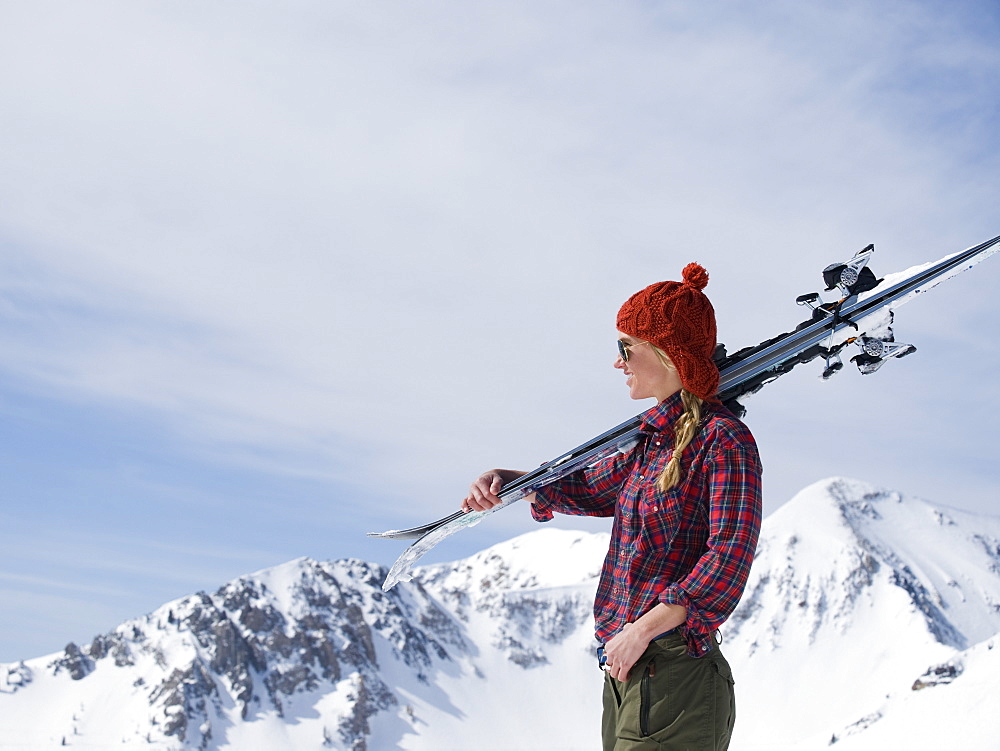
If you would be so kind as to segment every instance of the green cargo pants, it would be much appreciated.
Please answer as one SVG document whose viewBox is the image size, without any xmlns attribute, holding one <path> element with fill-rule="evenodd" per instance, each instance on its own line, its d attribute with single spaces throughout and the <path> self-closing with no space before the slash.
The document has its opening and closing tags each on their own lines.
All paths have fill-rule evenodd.
<svg viewBox="0 0 1000 751">
<path fill-rule="evenodd" d="M 713 650 L 701 658 L 691 658 L 686 651 L 686 643 L 678 633 L 670 633 L 652 642 L 630 672 L 629 680 L 622 683 L 605 674 L 602 733 L 604 751 L 724 751 L 728 748 L 735 719 L 735 701 L 731 668 L 715 643 Z"/>
</svg>

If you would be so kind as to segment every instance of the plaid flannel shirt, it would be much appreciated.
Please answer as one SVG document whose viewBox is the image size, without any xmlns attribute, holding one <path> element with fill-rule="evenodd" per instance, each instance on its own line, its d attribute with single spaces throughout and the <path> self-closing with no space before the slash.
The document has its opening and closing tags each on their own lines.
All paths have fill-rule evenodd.
<svg viewBox="0 0 1000 751">
<path fill-rule="evenodd" d="M 604 644 L 626 624 L 632 622 L 659 603 L 684 605 L 688 612 L 682 628 L 691 655 L 697 657 L 711 650 L 713 633 L 734 611 L 745 587 L 758 538 L 761 518 L 761 466 L 755 442 L 748 428 L 719 403 L 704 402 L 700 429 L 681 456 L 682 480 L 666 494 L 657 487 L 657 479 L 673 453 L 674 423 L 684 410 L 678 393 L 644 413 L 639 443 L 627 453 L 606 458 L 539 490 L 531 513 L 537 521 L 550 521 L 555 513 L 614 517 L 610 546 L 601 573 L 595 604 L 596 636 Z"/>
</svg>

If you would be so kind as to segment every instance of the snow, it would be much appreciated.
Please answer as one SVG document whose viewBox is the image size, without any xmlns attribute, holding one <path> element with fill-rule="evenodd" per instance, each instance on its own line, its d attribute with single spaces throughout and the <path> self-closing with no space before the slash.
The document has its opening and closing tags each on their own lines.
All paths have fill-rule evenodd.
<svg viewBox="0 0 1000 751">
<path fill-rule="evenodd" d="M 845 751 L 872 751 L 897 747 L 901 738 L 911 738 L 907 748 L 948 749 L 952 748 L 975 749 L 995 749 L 1000 735 L 1000 719 L 996 710 L 997 678 L 1000 674 L 1000 639 L 991 638 L 952 658 L 963 665 L 963 672 L 950 683 L 914 690 L 902 690 L 889 696 L 876 712 L 878 720 L 852 734 L 849 727 L 839 735 L 836 747 Z"/>
<path fill-rule="evenodd" d="M 599 749 L 601 674 L 593 652 L 592 600 L 609 536 L 546 527 L 491 547 L 465 560 L 415 569 L 414 581 L 383 594 L 384 569 L 359 561 L 318 562 L 303 558 L 239 578 L 212 595 L 198 594 L 167 604 L 78 650 L 0 666 L 0 749 L 56 749 L 64 741 L 78 748 L 208 749 L 411 749 Z M 744 600 L 723 629 L 723 647 L 737 679 L 738 715 L 733 751 L 843 749 L 993 749 L 1000 730 L 992 705 L 1000 680 L 1000 519 L 961 512 L 856 480 L 834 477 L 811 485 L 766 519 Z M 185 740 L 164 733 L 169 722 L 186 720 Z M 320 664 L 325 644 L 337 658 L 328 669 Z"/>
</svg>

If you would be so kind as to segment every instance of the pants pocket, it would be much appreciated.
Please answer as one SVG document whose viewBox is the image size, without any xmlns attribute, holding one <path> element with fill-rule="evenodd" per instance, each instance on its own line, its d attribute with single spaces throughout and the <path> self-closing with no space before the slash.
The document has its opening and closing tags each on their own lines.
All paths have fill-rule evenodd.
<svg viewBox="0 0 1000 751">
<path fill-rule="evenodd" d="M 728 748 L 735 723 L 736 714 L 734 682 L 731 668 L 725 658 L 717 651 L 712 660 L 715 676 L 714 698 L 715 712 L 714 720 L 715 734 L 718 749 Z"/>
<path fill-rule="evenodd" d="M 722 751 L 728 748 L 734 720 L 734 698 L 732 674 L 728 664 L 718 653 L 699 658 L 661 651 L 635 668 L 629 682 L 616 684 L 622 698 L 615 719 L 613 745 L 604 746 L 618 751 L 643 751 L 657 749 L 690 749 Z"/>
<path fill-rule="evenodd" d="M 653 751 L 661 746 L 650 735 L 661 727 L 664 704 L 664 693 L 661 684 L 661 661 L 651 656 L 645 656 L 631 669 L 629 681 L 619 682 L 609 676 L 605 677 L 605 699 L 602 735 L 605 751 Z"/>
</svg>

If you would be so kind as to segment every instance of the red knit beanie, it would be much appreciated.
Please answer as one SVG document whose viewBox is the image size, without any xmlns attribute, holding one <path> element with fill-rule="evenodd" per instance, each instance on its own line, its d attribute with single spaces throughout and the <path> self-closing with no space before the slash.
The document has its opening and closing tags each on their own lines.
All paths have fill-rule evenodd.
<svg viewBox="0 0 1000 751">
<path fill-rule="evenodd" d="M 617 329 L 623 333 L 652 343 L 665 352 L 677 368 L 683 387 L 691 393 L 704 399 L 710 399 L 716 395 L 719 385 L 719 371 L 713 360 L 716 344 L 716 324 L 713 306 L 703 292 L 709 278 L 706 270 L 697 263 L 689 263 L 682 271 L 683 282 L 666 281 L 653 284 L 633 295 L 622 306 L 617 315 Z"/>
</svg>

